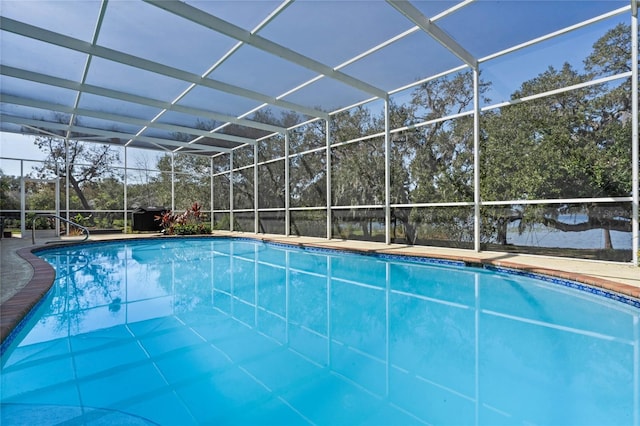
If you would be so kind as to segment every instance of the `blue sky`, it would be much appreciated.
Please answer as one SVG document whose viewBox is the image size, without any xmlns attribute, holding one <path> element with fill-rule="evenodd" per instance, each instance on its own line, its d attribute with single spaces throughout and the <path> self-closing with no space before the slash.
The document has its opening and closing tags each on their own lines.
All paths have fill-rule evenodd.
<svg viewBox="0 0 640 426">
<path fill-rule="evenodd" d="M 44 154 L 34 145 L 34 137 L 11 133 L 1 132 L 0 135 L 0 157 L 4 157 L 30 159 L 42 159 Z M 19 162 L 0 159 L 0 168 L 5 174 L 12 175 L 19 175 L 20 169 Z"/>
</svg>

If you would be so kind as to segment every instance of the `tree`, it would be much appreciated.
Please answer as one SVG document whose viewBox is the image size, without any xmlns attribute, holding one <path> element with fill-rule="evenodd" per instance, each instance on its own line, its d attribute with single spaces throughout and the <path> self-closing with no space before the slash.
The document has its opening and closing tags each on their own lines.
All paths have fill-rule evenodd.
<svg viewBox="0 0 640 426">
<path fill-rule="evenodd" d="M 565 91 L 547 97 L 505 107 L 501 111 L 484 115 L 481 148 L 481 195 L 484 200 L 582 198 L 628 196 L 631 190 L 630 170 L 631 126 L 630 80 L 616 86 L 612 83 Z M 602 213 L 605 207 L 589 202 L 584 208 L 585 220 L 577 223 L 567 223 L 559 219 L 562 214 L 576 213 L 576 208 L 569 204 L 558 204 L 548 207 L 516 206 L 508 210 L 485 210 L 490 226 L 486 229 L 495 231 L 495 241 L 506 244 L 506 227 L 508 223 L 519 222 L 520 230 L 540 224 L 565 232 L 578 232 L 590 229 L 603 229 L 605 237 L 605 248 L 611 248 L 610 230 L 630 231 L 629 207 L 607 204 L 617 212 Z M 594 50 L 585 60 L 586 72 L 582 73 L 565 63 L 561 69 L 551 67 L 532 80 L 526 82 L 511 96 L 516 99 L 589 81 L 600 75 L 618 73 L 630 69 L 629 59 L 630 33 L 628 26 L 619 25 L 607 33 L 594 44 Z"/>
<path fill-rule="evenodd" d="M 163 194 L 170 194 L 171 179 L 175 180 L 176 206 L 189 205 L 195 201 L 202 203 L 204 208 L 208 208 L 210 196 L 210 177 L 212 169 L 214 174 L 228 170 L 229 159 L 227 155 L 214 155 L 213 160 L 207 155 L 189 155 L 178 152 L 172 155 L 166 154 L 158 160 L 157 167 L 161 172 L 155 182 Z M 227 209 L 229 205 L 221 200 L 229 197 L 229 184 L 233 185 L 234 209 L 254 209 L 254 148 L 251 143 L 240 147 L 231 141 L 228 148 L 233 148 L 234 168 L 243 167 L 243 169 L 234 173 L 215 176 L 213 180 L 214 192 L 213 209 Z M 258 183 L 260 190 L 258 200 L 260 208 L 284 207 L 285 184 L 284 179 L 284 161 L 266 163 L 258 168 Z M 272 160 L 284 156 L 284 137 L 277 135 L 258 143 L 258 161 Z M 299 121 L 299 117 L 294 113 L 284 113 L 278 118 L 268 108 L 253 113 L 252 121 L 287 127 Z M 257 140 L 270 133 L 256 128 L 232 124 L 218 130 L 221 133 Z M 197 128 L 203 130 L 213 130 L 224 124 L 212 120 L 206 121 L 200 120 L 195 123 Z M 213 134 L 201 140 L 201 144 L 220 143 Z M 175 134 L 173 138 L 186 141 L 191 140 L 192 136 L 184 134 Z M 266 230 L 265 224 L 260 221 L 261 229 Z M 175 173 L 171 176 L 172 162 Z"/>
<path fill-rule="evenodd" d="M 207 209 L 210 203 L 210 158 L 198 155 L 176 153 L 174 154 L 166 154 L 158 158 L 156 167 L 160 172 L 156 177 L 152 178 L 153 185 L 156 189 L 156 199 L 160 205 L 166 207 L 171 205 L 171 186 L 172 178 L 174 183 L 175 205 L 177 210 L 183 210 L 189 207 L 195 202 L 202 204 Z"/>
<path fill-rule="evenodd" d="M 424 203 L 469 201 L 473 199 L 473 120 L 470 115 L 447 121 L 437 120 L 443 117 L 468 111 L 473 106 L 473 75 L 470 70 L 423 83 L 414 90 L 409 110 L 403 111 L 405 127 L 417 122 L 434 121 L 432 124 L 404 132 L 401 136 L 402 142 L 394 143 L 394 156 L 400 159 L 400 165 L 408 170 L 404 175 L 396 169 L 391 176 L 403 181 L 402 187 L 392 183 L 396 199 L 391 202 L 412 203 Z M 450 208 L 445 210 L 415 208 L 411 209 L 395 209 L 394 214 L 404 225 L 407 242 L 415 244 L 420 234 L 430 230 L 433 235 L 455 235 L 460 240 L 468 240 L 472 237 L 468 230 L 468 222 L 463 217 L 468 215 L 464 209 Z M 480 80 L 479 94 L 483 97 L 491 85 Z"/>
<path fill-rule="evenodd" d="M 375 137 L 332 148 L 332 205 L 343 206 L 384 205 L 385 199 L 385 185 L 384 138 Z M 343 112 L 331 118 L 331 134 L 335 142 L 344 142 L 382 131 L 378 120 L 374 119 L 369 110 L 363 107 L 358 107 L 352 110 Z M 368 240 L 372 239 L 373 225 L 380 213 L 367 208 L 365 209 L 353 209 L 341 217 L 345 221 L 354 223 L 359 227 L 364 239 Z M 340 229 L 340 221 L 336 212 L 333 217 L 334 226 L 338 227 L 337 231 L 344 236 L 346 232 Z M 358 234 L 350 234 L 351 239 Z"/>
<path fill-rule="evenodd" d="M 39 136 L 35 138 L 35 143 L 46 155 L 43 165 L 35 169 L 38 177 L 44 179 L 58 177 L 62 179 L 67 179 L 79 202 L 84 210 L 93 210 L 92 201 L 86 196 L 85 191 L 90 185 L 100 182 L 101 180 L 117 176 L 112 164 L 119 161 L 119 153 L 110 146 L 90 143 L 83 143 L 76 140 L 70 140 L 49 136 Z M 66 161 L 68 157 L 69 162 L 67 175 Z"/>
<path fill-rule="evenodd" d="M 165 207 L 161 200 L 168 197 L 162 197 L 159 186 L 156 184 L 157 178 L 156 164 L 149 154 L 138 153 L 135 157 L 135 169 L 128 169 L 127 190 L 127 208 L 150 207 Z"/>
<path fill-rule="evenodd" d="M 295 207 L 308 207 L 325 206 L 327 201 L 326 196 L 326 153 L 323 149 L 315 152 L 297 155 L 290 157 L 290 189 L 291 205 Z M 326 146 L 326 127 L 324 122 L 315 121 L 289 134 L 291 155 Z"/>
<path fill-rule="evenodd" d="M 20 178 L 13 176 L 5 175 L 1 168 L 0 171 L 0 210 L 20 210 Z"/>
</svg>

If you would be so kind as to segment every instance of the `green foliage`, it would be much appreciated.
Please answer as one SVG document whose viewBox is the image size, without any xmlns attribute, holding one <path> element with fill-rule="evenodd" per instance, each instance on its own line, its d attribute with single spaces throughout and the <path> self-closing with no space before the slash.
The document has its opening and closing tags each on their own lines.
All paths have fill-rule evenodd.
<svg viewBox="0 0 640 426">
<path fill-rule="evenodd" d="M 90 225 L 91 217 L 91 215 L 87 216 L 83 216 L 82 214 L 78 213 L 72 218 L 73 222 L 77 223 L 78 225 L 85 226 L 85 227 Z"/>
<path fill-rule="evenodd" d="M 172 211 L 168 211 L 159 216 L 156 216 L 155 220 L 160 222 L 163 229 L 163 233 L 167 235 L 184 235 L 207 234 L 211 234 L 211 226 L 208 224 L 203 222 L 203 217 L 201 213 L 201 206 L 196 202 L 191 205 L 191 207 L 180 214 L 174 214 Z"/>
<path fill-rule="evenodd" d="M 202 224 L 204 223 L 196 224 L 182 224 L 176 223 L 173 228 L 173 235 L 188 235 L 207 234 L 211 234 L 211 228 L 209 224 Z"/>
<path fill-rule="evenodd" d="M 26 223 L 26 228 L 30 230 L 33 225 L 36 230 L 42 230 L 55 229 L 55 221 L 48 217 L 38 216 L 32 213 L 28 213 L 25 217 Z M 19 221 L 15 221 L 17 222 L 16 226 L 18 227 L 21 225 Z"/>
<path fill-rule="evenodd" d="M 190 200 L 197 199 L 206 200 L 210 200 L 210 159 L 206 157 L 186 154 L 166 154 L 158 159 L 157 168 L 160 172 L 151 179 L 151 182 L 155 196 L 151 205 L 163 206 L 167 206 L 171 205 L 171 196 L 172 192 L 171 187 L 173 182 L 175 198 L 174 202 L 176 206 L 187 208 L 190 204 Z M 174 174 L 172 175 L 172 162 Z"/>
<path fill-rule="evenodd" d="M 5 175 L 0 168 L 0 210 L 20 210 L 20 180 L 18 177 Z"/>
<path fill-rule="evenodd" d="M 57 177 L 68 180 L 70 186 L 80 202 L 82 209 L 91 210 L 90 200 L 85 193 L 88 186 L 97 184 L 100 180 L 114 176 L 114 170 L 113 165 L 119 161 L 119 152 L 108 145 L 102 145 L 48 136 L 39 136 L 35 138 L 35 145 L 46 154 L 44 164 L 36 169 L 37 177 L 44 179 L 49 179 Z M 60 122 L 69 121 L 68 117 L 60 117 Z M 67 158 L 69 162 L 68 167 L 65 165 Z"/>
<path fill-rule="evenodd" d="M 213 229 L 218 230 L 229 230 L 230 228 L 230 215 L 226 214 L 228 215 L 223 215 L 221 219 L 216 221 L 215 221 Z"/>
<path fill-rule="evenodd" d="M 542 98 L 519 103 L 483 115 L 481 126 L 483 130 L 481 141 L 481 196 L 483 200 L 551 199 L 566 198 L 621 197 L 631 194 L 631 111 L 630 80 L 622 81 L 566 91 Z M 623 72 L 630 69 L 629 54 L 629 26 L 619 25 L 610 31 L 594 44 L 594 50 L 585 60 L 586 72 L 582 73 L 567 64 L 560 69 L 550 67 L 535 78 L 522 84 L 521 88 L 511 96 L 516 99 L 589 81 L 600 76 Z M 556 219 L 566 212 L 567 206 L 559 204 L 544 207 L 536 206 L 518 206 L 505 210 L 490 209 L 485 217 L 488 222 L 489 240 L 506 243 L 506 225 L 517 221 L 521 231 L 543 224 L 563 231 L 603 228 L 607 234 L 610 230 L 630 231 L 630 221 L 619 217 L 630 217 L 630 205 L 622 209 L 618 218 L 602 220 L 600 209 L 593 205 L 586 205 L 583 209 L 588 216 L 587 222 L 567 226 Z"/>
</svg>

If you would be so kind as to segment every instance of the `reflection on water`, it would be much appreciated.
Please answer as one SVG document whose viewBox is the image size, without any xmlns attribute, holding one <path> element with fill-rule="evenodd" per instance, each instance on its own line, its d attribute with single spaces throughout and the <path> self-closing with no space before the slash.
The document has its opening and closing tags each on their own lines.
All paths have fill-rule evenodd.
<svg viewBox="0 0 640 426">
<path fill-rule="evenodd" d="M 528 278 L 452 266 L 410 262 L 226 239 L 166 239 L 49 250 L 40 254 L 56 268 L 58 278 L 48 301 L 2 359 L 2 403 L 60 405 L 115 410 L 162 424 L 370 424 L 391 425 L 422 424 L 638 424 L 638 311 L 630 306 Z"/>
</svg>

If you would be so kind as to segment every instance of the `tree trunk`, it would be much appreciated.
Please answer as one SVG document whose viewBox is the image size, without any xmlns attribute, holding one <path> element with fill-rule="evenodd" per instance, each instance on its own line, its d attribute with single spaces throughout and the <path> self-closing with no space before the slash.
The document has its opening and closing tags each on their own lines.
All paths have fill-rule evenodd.
<svg viewBox="0 0 640 426">
<path fill-rule="evenodd" d="M 415 244 L 417 237 L 416 227 L 412 225 L 409 219 L 409 215 L 405 214 L 403 209 L 397 209 L 394 216 L 393 220 L 395 228 L 395 222 L 399 219 L 403 227 L 406 241 L 408 244 L 413 245 Z M 395 236 L 395 229 L 394 234 Z"/>
<path fill-rule="evenodd" d="M 363 236 L 368 239 L 370 239 L 370 234 L 368 225 L 368 221 L 364 220 L 361 220 L 360 222 L 359 220 L 360 226 L 363 232 Z"/>
<path fill-rule="evenodd" d="M 297 236 L 301 236 L 299 228 L 298 230 L 297 224 L 293 218 L 291 216 L 290 219 L 290 231 L 293 230 L 293 234 Z"/>
<path fill-rule="evenodd" d="M 606 228 L 603 228 L 604 244 L 604 248 L 607 249 L 613 249 L 611 238 L 611 233 L 610 229 Z"/>
<path fill-rule="evenodd" d="M 408 220 L 405 223 L 403 220 L 403 224 L 405 231 L 405 237 L 407 241 L 408 244 L 413 245 L 416 243 L 417 237 L 417 232 L 416 227 L 411 224 Z"/>
<path fill-rule="evenodd" d="M 82 205 L 84 210 L 91 210 L 91 206 L 90 206 L 88 201 L 84 195 L 76 179 L 72 176 L 72 175 L 68 177 L 70 185 L 72 186 Z"/>
<path fill-rule="evenodd" d="M 508 221 L 503 218 L 499 218 L 497 222 L 496 230 L 497 232 L 497 243 L 501 245 L 507 245 L 507 225 Z"/>
</svg>

